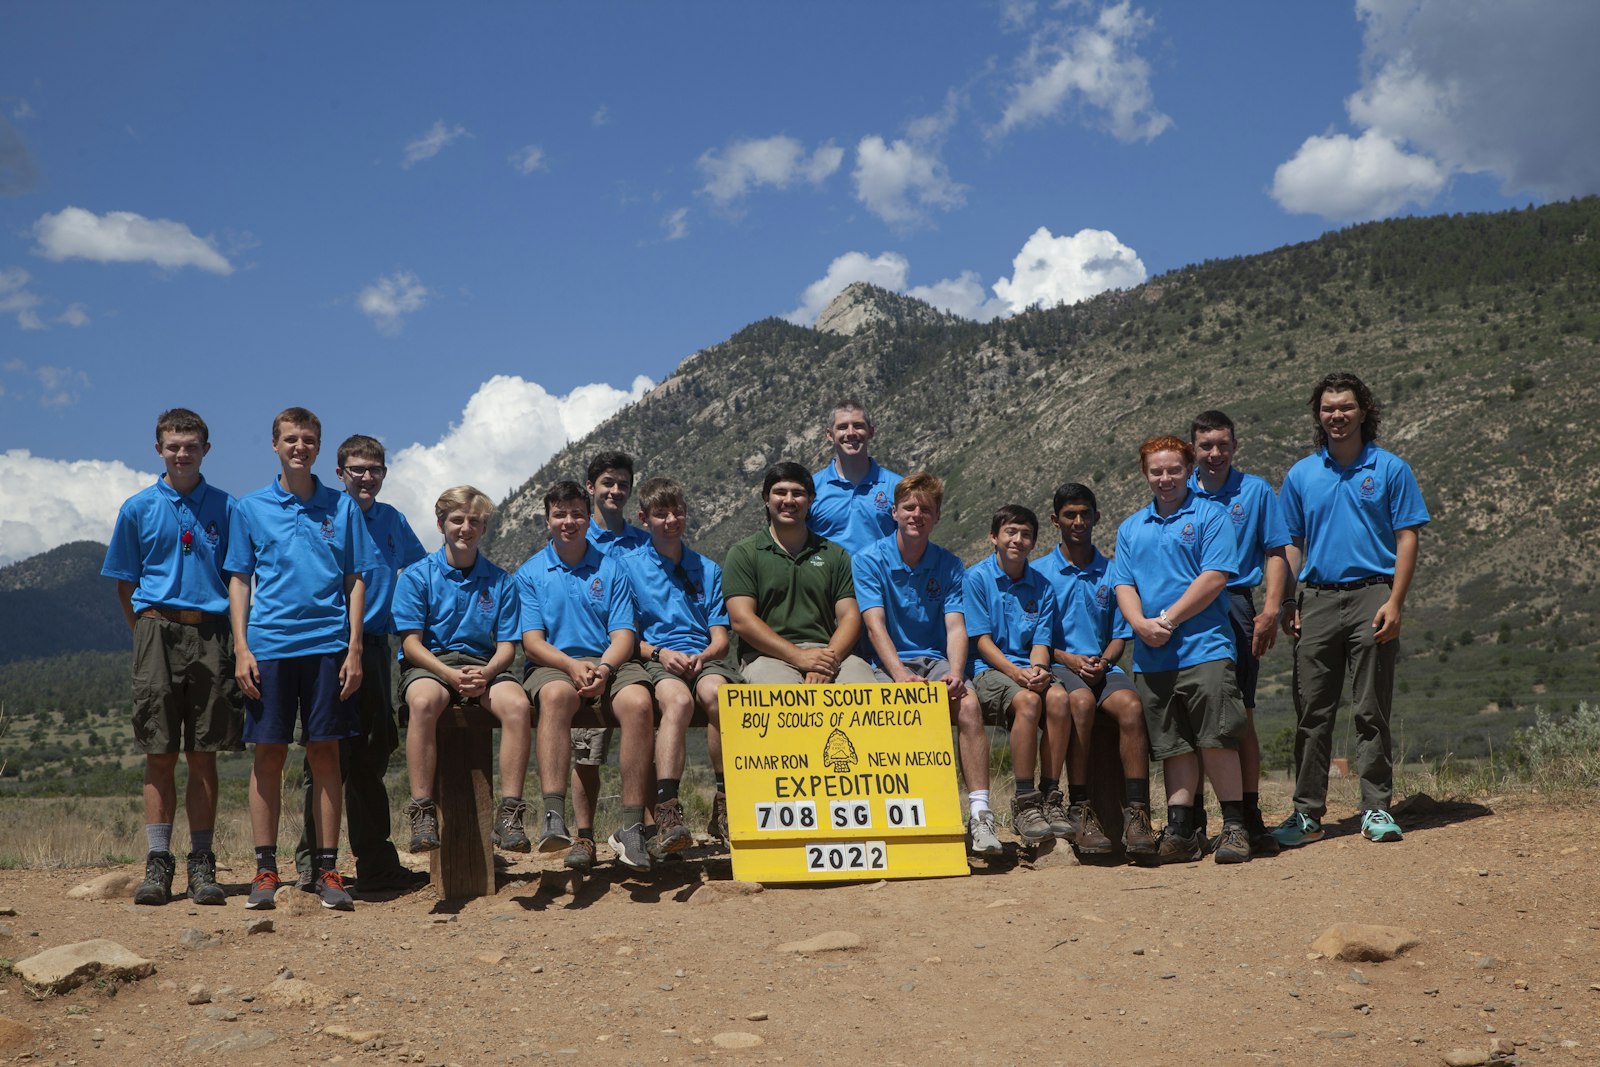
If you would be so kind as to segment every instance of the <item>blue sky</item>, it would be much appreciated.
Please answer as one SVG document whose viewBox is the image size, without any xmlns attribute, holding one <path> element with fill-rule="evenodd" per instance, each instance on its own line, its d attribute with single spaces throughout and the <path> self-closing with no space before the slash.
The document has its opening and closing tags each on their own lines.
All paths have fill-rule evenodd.
<svg viewBox="0 0 1600 1067">
<path fill-rule="evenodd" d="M 1600 75 L 1587 51 L 1600 36 L 1600 6 L 1584 0 L 1363 0 L 1358 4 L 913 3 L 485 5 L 450 10 L 419 4 L 138 5 L 77 3 L 9 5 L 0 28 L 0 563 L 82 536 L 105 538 L 118 502 L 158 471 L 151 440 L 155 414 L 174 403 L 197 408 L 212 425 L 211 481 L 240 494 L 271 478 L 270 419 L 282 406 L 306 404 L 322 416 L 328 447 L 318 472 L 332 479 L 333 444 L 352 431 L 384 439 L 394 468 L 388 493 L 423 529 L 438 491 L 467 480 L 500 497 L 555 449 L 666 376 L 682 358 L 769 314 L 806 322 L 849 280 L 868 279 L 980 319 L 1083 297 L 1200 260 L 1262 251 L 1351 222 L 1400 214 L 1491 210 L 1600 191 Z"/>
</svg>

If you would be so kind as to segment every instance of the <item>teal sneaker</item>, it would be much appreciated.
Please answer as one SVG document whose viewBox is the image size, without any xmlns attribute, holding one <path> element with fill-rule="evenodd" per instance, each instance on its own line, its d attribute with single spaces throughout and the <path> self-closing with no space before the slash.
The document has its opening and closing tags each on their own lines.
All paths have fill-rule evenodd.
<svg viewBox="0 0 1600 1067">
<path fill-rule="evenodd" d="M 1361 820 L 1362 834 L 1369 840 L 1376 842 L 1384 842 L 1401 841 L 1402 831 L 1389 813 L 1381 808 L 1363 812 Z"/>
<path fill-rule="evenodd" d="M 1320 822 L 1299 812 L 1293 812 L 1277 827 L 1271 831 L 1271 835 L 1283 848 L 1297 848 L 1321 839 L 1325 835 Z"/>
</svg>

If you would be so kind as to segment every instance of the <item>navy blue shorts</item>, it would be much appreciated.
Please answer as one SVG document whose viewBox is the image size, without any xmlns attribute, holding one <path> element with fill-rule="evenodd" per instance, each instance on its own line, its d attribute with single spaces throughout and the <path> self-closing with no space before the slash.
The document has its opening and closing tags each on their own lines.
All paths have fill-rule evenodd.
<svg viewBox="0 0 1600 1067">
<path fill-rule="evenodd" d="M 243 741 L 247 743 L 288 745 L 295 740 L 295 726 L 300 724 L 300 742 L 335 741 L 357 736 L 361 732 L 358 696 L 340 700 L 339 671 L 345 657 L 343 653 L 327 653 L 258 661 L 261 698 L 257 700 L 246 698 Z"/>
<path fill-rule="evenodd" d="M 1245 707 L 1254 709 L 1255 705 L 1259 670 L 1259 662 L 1253 653 L 1253 633 L 1255 612 L 1252 591 L 1246 589 L 1230 590 L 1224 592 L 1228 599 L 1230 619 L 1235 645 L 1234 667 L 1236 683 L 1242 697 Z"/>
</svg>

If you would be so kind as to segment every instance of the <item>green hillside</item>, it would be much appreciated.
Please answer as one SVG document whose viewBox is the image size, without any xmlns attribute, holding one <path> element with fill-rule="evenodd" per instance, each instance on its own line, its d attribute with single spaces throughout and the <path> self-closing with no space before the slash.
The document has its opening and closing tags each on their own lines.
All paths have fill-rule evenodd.
<svg viewBox="0 0 1600 1067">
<path fill-rule="evenodd" d="M 1600 392 L 1600 200 L 1590 199 L 1501 214 L 1395 220 L 1358 226 L 1261 255 L 1203 263 L 1070 307 L 1038 309 L 987 326 L 962 322 L 880 290 L 853 285 L 820 320 L 860 324 L 852 335 L 764 320 L 689 358 L 652 393 L 558 454 L 506 501 L 491 532 L 490 555 L 513 567 L 544 541 L 539 494 L 551 478 L 579 476 L 588 453 L 618 447 L 640 459 L 639 478 L 670 473 L 690 487 L 697 544 L 714 555 L 760 524 L 758 485 L 766 465 L 783 458 L 820 466 L 826 454 L 820 428 L 836 397 L 861 397 L 880 428 L 875 451 L 894 470 L 934 470 L 950 485 L 940 540 L 972 561 L 984 552 L 988 517 L 996 505 L 1015 500 L 1045 512 L 1053 485 L 1072 478 L 1095 486 L 1105 515 L 1099 540 L 1108 547 L 1119 519 L 1145 503 L 1135 449 L 1150 432 L 1178 432 L 1200 408 L 1224 407 L 1238 422 L 1244 444 L 1238 462 L 1274 482 L 1310 447 L 1309 388 L 1327 370 L 1349 369 L 1367 378 L 1386 408 L 1382 441 L 1415 467 L 1432 513 L 1403 643 L 1401 745 L 1409 755 L 1480 754 L 1530 717 L 1533 704 L 1563 710 L 1600 690 L 1600 637 L 1594 614 L 1597 442 L 1579 426 Z M 1268 730 L 1286 713 L 1287 653 L 1280 649 L 1266 663 Z"/>
</svg>

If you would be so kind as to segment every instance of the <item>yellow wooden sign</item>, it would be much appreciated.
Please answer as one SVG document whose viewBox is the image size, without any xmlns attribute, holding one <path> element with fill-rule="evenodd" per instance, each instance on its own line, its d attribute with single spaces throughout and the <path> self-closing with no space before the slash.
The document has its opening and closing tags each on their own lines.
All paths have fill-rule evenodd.
<svg viewBox="0 0 1600 1067">
<path fill-rule="evenodd" d="M 946 687 L 937 683 L 813 685 L 725 685 L 719 690 L 721 729 L 734 877 L 755 882 L 797 882 L 963 875 L 968 874 Z"/>
</svg>

